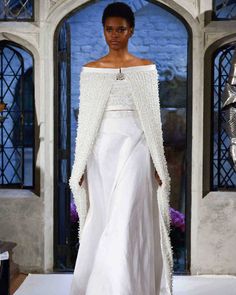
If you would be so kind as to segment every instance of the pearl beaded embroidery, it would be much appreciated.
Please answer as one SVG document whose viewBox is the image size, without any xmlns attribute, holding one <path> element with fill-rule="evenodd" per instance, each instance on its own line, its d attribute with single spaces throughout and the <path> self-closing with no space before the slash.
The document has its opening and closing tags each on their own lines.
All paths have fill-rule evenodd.
<svg viewBox="0 0 236 295">
<path fill-rule="evenodd" d="M 106 111 L 111 110 L 123 110 L 121 109 L 128 110 L 134 110 L 136 109 L 132 96 L 132 92 L 130 82 L 125 79 L 121 80 L 115 80 L 112 86 L 109 98 L 107 104 Z"/>
<path fill-rule="evenodd" d="M 164 152 L 162 127 L 160 111 L 159 88 L 159 77 L 155 64 L 151 65 L 122 68 L 125 75 L 125 80 L 130 83 L 130 88 L 132 91 L 132 98 L 138 114 L 155 168 L 159 175 L 162 181 L 162 185 L 157 188 L 157 198 L 159 206 L 160 219 L 161 246 L 163 257 L 163 266 L 166 270 L 166 280 L 168 287 L 166 291 L 166 295 L 173 295 L 173 252 L 170 239 L 170 224 L 171 222 L 169 210 L 170 192 L 170 178 L 167 167 L 167 164 Z M 78 120 L 75 154 L 75 158 L 69 183 L 71 190 L 72 190 L 80 222 L 79 239 L 87 215 L 89 203 L 86 183 L 85 179 L 80 187 L 78 183 L 86 168 L 86 163 L 95 141 L 114 82 L 117 82 L 117 69 L 93 68 L 88 67 L 86 71 L 81 72 L 80 81 L 80 108 Z"/>
</svg>

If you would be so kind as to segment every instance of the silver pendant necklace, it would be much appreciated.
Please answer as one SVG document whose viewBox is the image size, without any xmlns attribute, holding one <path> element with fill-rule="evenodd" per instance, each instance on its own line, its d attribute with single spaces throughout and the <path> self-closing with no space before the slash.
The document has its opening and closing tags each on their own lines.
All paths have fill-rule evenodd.
<svg viewBox="0 0 236 295">
<path fill-rule="evenodd" d="M 121 72 L 121 68 L 120 67 L 119 72 L 116 76 L 116 80 L 121 80 L 125 79 L 125 77 L 124 73 Z"/>
</svg>

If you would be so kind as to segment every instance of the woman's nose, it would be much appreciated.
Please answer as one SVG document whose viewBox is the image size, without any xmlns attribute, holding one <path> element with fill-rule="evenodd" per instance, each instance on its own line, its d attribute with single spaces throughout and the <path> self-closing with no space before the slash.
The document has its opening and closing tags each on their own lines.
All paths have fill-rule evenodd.
<svg viewBox="0 0 236 295">
<path fill-rule="evenodd" d="M 115 30 L 113 30 L 112 33 L 112 37 L 115 37 L 119 35 L 119 33 Z"/>
</svg>

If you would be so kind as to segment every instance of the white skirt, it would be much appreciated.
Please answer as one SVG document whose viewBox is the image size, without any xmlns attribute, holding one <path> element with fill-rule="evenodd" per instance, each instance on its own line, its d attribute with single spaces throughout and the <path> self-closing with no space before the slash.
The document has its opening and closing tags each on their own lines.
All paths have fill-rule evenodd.
<svg viewBox="0 0 236 295">
<path fill-rule="evenodd" d="M 121 110 L 123 111 L 105 111 L 104 115 L 93 150 L 88 158 L 86 179 L 90 204 L 84 227 L 76 262 L 71 286 L 70 295 L 154 295 L 165 294 L 163 266 L 160 241 L 159 216 L 156 192 L 158 183 L 154 176 L 154 167 L 137 112 L 133 111 Z"/>
</svg>

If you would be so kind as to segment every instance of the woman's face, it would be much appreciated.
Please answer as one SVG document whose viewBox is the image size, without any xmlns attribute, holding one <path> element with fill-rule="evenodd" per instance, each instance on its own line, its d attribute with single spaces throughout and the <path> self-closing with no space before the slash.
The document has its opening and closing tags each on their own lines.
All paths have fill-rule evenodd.
<svg viewBox="0 0 236 295">
<path fill-rule="evenodd" d="M 129 38 L 131 37 L 132 33 L 132 29 L 126 19 L 121 17 L 108 17 L 105 22 L 104 29 L 104 33 L 105 39 L 109 47 L 113 49 L 117 49 L 127 47 Z"/>
</svg>

